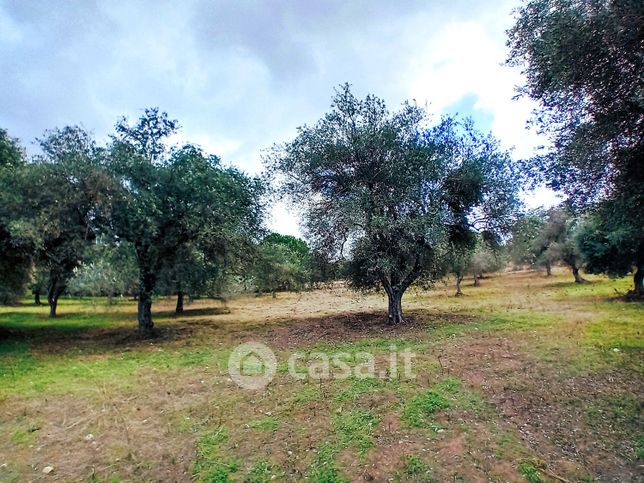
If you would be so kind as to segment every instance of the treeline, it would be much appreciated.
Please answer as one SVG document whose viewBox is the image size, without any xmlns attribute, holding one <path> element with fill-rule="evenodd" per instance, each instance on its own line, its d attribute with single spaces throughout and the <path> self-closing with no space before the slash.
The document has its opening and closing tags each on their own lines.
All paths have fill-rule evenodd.
<svg viewBox="0 0 644 483">
<path fill-rule="evenodd" d="M 153 294 L 177 294 L 180 311 L 183 296 L 219 295 L 234 281 L 254 285 L 259 291 L 272 291 L 281 287 L 268 274 L 280 273 L 279 279 L 291 288 L 306 281 L 301 264 L 313 265 L 319 259 L 303 247 L 290 246 L 288 237 L 268 236 L 263 227 L 267 186 L 263 179 L 251 177 L 191 144 L 171 148 L 167 140 L 178 131 L 178 123 L 156 109 L 148 109 L 135 124 L 120 118 L 108 143 L 101 147 L 83 128 L 71 127 L 49 131 L 39 141 L 40 153 L 28 160 L 23 147 L 3 129 L 0 133 L 0 303 L 12 303 L 21 297 L 29 286 L 39 301 L 41 293 L 46 296 L 51 316 L 55 317 L 59 298 L 64 292 L 104 295 L 130 294 L 137 297 L 139 330 L 144 335 L 152 330 L 151 304 Z"/>
<path fill-rule="evenodd" d="M 644 58 L 641 47 L 644 2 L 531 0 L 516 10 L 516 24 L 508 31 L 509 65 L 521 66 L 527 82 L 518 92 L 538 102 L 533 121 L 551 143 L 534 158 L 515 163 L 494 137 L 478 132 L 470 122 L 447 116 L 434 123 L 426 111 L 414 103 L 404 103 L 398 111 L 390 112 L 382 100 L 372 95 L 356 99 L 348 85 L 338 87 L 329 111 L 313 125 L 300 126 L 293 141 L 275 145 L 265 158 L 266 177 L 251 177 L 191 144 L 171 148 L 169 141 L 179 123 L 153 108 L 133 124 L 121 118 L 106 145 L 99 145 L 80 127 L 68 127 L 47 132 L 39 142 L 41 152 L 29 160 L 18 142 L 2 130 L 0 137 L 0 303 L 17 300 L 30 284 L 35 293 L 46 293 L 51 315 L 55 317 L 58 298 L 66 291 L 136 294 L 140 333 L 152 331 L 152 294 L 177 294 L 179 311 L 184 295 L 217 295 L 236 286 L 260 292 L 289 291 L 342 276 L 356 290 L 384 289 L 388 299 L 388 320 L 393 324 L 403 321 L 402 296 L 412 284 L 427 286 L 453 272 L 459 286 L 466 274 L 475 277 L 503 266 L 506 260 L 549 270 L 555 262 L 569 265 L 576 282 L 583 283 L 580 270 L 617 276 L 633 273 L 633 297 L 644 296 Z M 306 241 L 264 232 L 266 194 L 273 190 L 301 207 Z M 527 182 L 544 183 L 565 196 L 565 204 L 552 210 L 522 213 L 518 194 Z"/>
<path fill-rule="evenodd" d="M 157 279 L 155 294 L 163 296 L 176 295 L 176 313 L 183 312 L 185 298 L 190 300 L 202 297 L 221 298 L 243 293 L 270 294 L 286 291 L 300 291 L 318 287 L 342 277 L 341 263 L 328 261 L 318 253 L 311 251 L 307 244 L 297 237 L 268 232 L 259 242 L 251 245 L 246 255 L 247 263 L 240 264 L 239 270 L 233 270 L 230 266 L 208 264 L 205 259 L 197 254 L 192 258 L 181 255 L 178 260 L 191 259 L 197 263 L 175 263 L 162 266 Z M 79 297 L 107 297 L 109 301 L 116 296 L 137 296 L 139 283 L 135 252 L 129 243 L 115 244 L 107 243 L 100 237 L 86 252 L 84 259 L 74 273 L 67 286 L 67 294 Z M 30 286 L 38 305 L 39 293 L 46 293 L 46 275 L 37 271 L 32 275 L 35 279 Z"/>
</svg>

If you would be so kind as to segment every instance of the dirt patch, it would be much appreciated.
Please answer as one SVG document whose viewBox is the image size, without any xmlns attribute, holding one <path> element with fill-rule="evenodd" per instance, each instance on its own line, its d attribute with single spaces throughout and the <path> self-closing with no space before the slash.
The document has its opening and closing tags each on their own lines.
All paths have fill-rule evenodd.
<svg viewBox="0 0 644 483">
<path fill-rule="evenodd" d="M 591 475 L 602 475 L 610 481 L 634 481 L 644 476 L 633 460 L 633 450 L 619 430 L 610 424 L 593 425 L 589 418 L 592 407 L 602 401 L 628 394 L 644 402 L 641 382 L 632 374 L 614 371 L 574 377 L 561 376 L 554 368 L 541 364 L 525 351 L 526 341 L 503 337 L 497 338 L 486 334 L 473 339 L 462 340 L 443 349 L 443 362 L 450 372 L 459 376 L 483 393 L 522 441 L 539 454 L 542 460 L 539 464 L 548 471 L 560 475 L 572 475 L 580 479 Z M 639 393 L 633 394 L 634 388 L 639 388 Z M 640 416 L 640 428 L 643 421 Z"/>
<path fill-rule="evenodd" d="M 86 481 L 95 476 L 102 480 L 108 480 L 112 474 L 124 479 L 134 480 L 151 478 L 160 481 L 189 481 L 191 464 L 194 458 L 194 445 L 192 440 L 169 430 L 163 415 L 164 407 L 157 403 L 150 404 L 150 398 L 141 395 L 125 397 L 115 393 L 100 394 L 101 403 L 71 396 L 63 396 L 11 403 L 15 410 L 3 415 L 2 421 L 24 418 L 42 421 L 42 425 L 34 432 L 32 440 L 27 444 L 9 448 L 0 443 L 0 455 L 11 450 L 11 461 L 24 479 L 39 480 L 44 476 L 42 471 L 45 466 L 54 466 L 53 477 L 63 481 Z"/>
</svg>

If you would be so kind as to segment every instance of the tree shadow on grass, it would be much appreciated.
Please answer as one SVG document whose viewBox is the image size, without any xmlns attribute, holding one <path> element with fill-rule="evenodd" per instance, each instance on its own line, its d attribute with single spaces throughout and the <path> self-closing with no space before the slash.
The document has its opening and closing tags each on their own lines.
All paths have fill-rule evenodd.
<svg viewBox="0 0 644 483">
<path fill-rule="evenodd" d="M 444 326 L 456 324 L 466 324 L 475 322 L 480 319 L 469 315 L 421 310 L 409 310 L 404 315 L 404 322 L 397 325 L 390 324 L 385 311 L 380 310 L 361 312 L 347 312 L 325 316 L 285 320 L 281 323 L 269 327 L 264 334 L 268 342 L 275 344 L 277 348 L 289 348 L 331 342 L 350 342 L 373 338 L 416 338 L 428 331 Z"/>
<path fill-rule="evenodd" d="M 0 355 L 16 344 L 27 345 L 31 351 L 46 354 L 62 354 L 72 352 L 82 352 L 86 354 L 106 353 L 128 349 L 134 349 L 152 344 L 161 344 L 185 341 L 186 344 L 198 341 L 197 334 L 202 326 L 212 330 L 218 330 L 222 325 L 210 317 L 230 313 L 226 308 L 197 308 L 185 310 L 183 314 L 177 314 L 173 311 L 152 312 L 156 327 L 150 336 L 144 337 L 138 334 L 136 313 L 119 311 L 97 312 L 62 313 L 58 317 L 51 319 L 45 314 L 29 312 L 4 312 L 0 314 Z"/>
<path fill-rule="evenodd" d="M 212 317 L 229 313 L 228 308 L 189 308 L 179 315 L 170 310 L 153 313 L 155 329 L 151 337 L 141 337 L 137 332 L 136 315 L 128 312 L 115 312 L 106 317 L 105 313 L 97 314 L 65 314 L 56 319 L 38 318 L 31 323 L 22 321 L 7 325 L 0 322 L 0 355 L 3 347 L 10 347 L 16 343 L 27 344 L 32 352 L 40 354 L 63 354 L 67 353 L 106 354 L 128 350 L 148 349 L 151 345 L 156 347 L 167 345 L 174 349 L 202 346 L 211 342 L 226 346 L 232 346 L 246 339 L 262 340 L 276 349 L 299 346 L 314 345 L 319 342 L 353 341 L 374 338 L 416 338 L 426 332 L 443 326 L 476 322 L 478 318 L 467 315 L 427 310 L 414 310 L 406 313 L 404 323 L 397 325 L 389 325 L 386 312 L 381 310 L 365 312 L 347 312 L 322 316 L 273 320 L 240 326 L 228 321 L 218 321 Z"/>
<path fill-rule="evenodd" d="M 185 308 L 182 313 L 178 313 L 174 310 L 168 310 L 156 312 L 153 313 L 153 318 L 171 318 L 169 317 L 178 318 L 205 317 L 212 316 L 229 314 L 231 310 L 226 307 L 206 307 L 204 308 Z"/>
</svg>

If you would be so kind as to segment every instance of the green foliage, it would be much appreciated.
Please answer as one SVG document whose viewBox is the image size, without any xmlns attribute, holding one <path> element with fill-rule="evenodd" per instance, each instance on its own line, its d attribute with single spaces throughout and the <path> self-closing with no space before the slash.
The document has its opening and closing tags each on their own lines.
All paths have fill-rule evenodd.
<svg viewBox="0 0 644 483">
<path fill-rule="evenodd" d="M 504 251 L 500 248 L 491 248 L 486 242 L 479 240 L 473 253 L 472 258 L 468 266 L 468 273 L 475 276 L 479 276 L 488 273 L 497 272 L 506 266 L 506 257 Z"/>
<path fill-rule="evenodd" d="M 584 218 L 576 236 L 577 244 L 586 262 L 586 270 L 590 273 L 606 273 L 611 276 L 624 276 L 632 270 L 633 262 L 638 257 L 637 248 L 632 241 L 638 236 L 633 225 L 625 223 L 618 214 L 612 214 L 607 202 L 597 210 Z"/>
<path fill-rule="evenodd" d="M 390 299 L 390 317 L 394 323 L 401 319 L 400 301 L 405 290 L 420 277 L 433 281 L 444 268 L 440 261 L 446 249 L 465 245 L 472 229 L 495 231 L 502 228 L 508 220 L 516 203 L 514 174 L 508 154 L 500 151 L 495 140 L 477 133 L 469 122 L 461 123 L 447 117 L 432 129 L 424 129 L 427 114 L 416 105 L 404 104 L 400 112 L 390 113 L 382 100 L 370 95 L 363 100 L 355 98 L 347 84 L 338 89 L 332 103 L 332 110 L 313 126 L 300 127 L 295 141 L 276 147 L 267 161 L 270 169 L 281 176 L 281 190 L 304 207 L 307 233 L 315 248 L 337 259 L 348 253 L 351 259 L 348 272 L 354 288 L 365 289 L 383 286 Z"/>
<path fill-rule="evenodd" d="M 511 239 L 509 245 L 508 253 L 512 263 L 516 266 L 528 265 L 533 267 L 537 261 L 537 256 L 534 249 L 535 243 L 545 224 L 545 213 L 541 210 L 534 210 L 521 214 L 516 220 L 511 229 Z"/>
<path fill-rule="evenodd" d="M 2 257 L 0 257 L 0 304 L 4 305 L 17 303 L 22 297 L 30 279 L 30 273 L 32 265 L 31 254 L 28 246 L 21 246 L 20 242 L 14 238 L 5 226 L 2 226 L 2 221 L 0 221 L 0 253 L 2 253 Z M 0 185 L 0 190 L 2 190 L 2 185 Z"/>
<path fill-rule="evenodd" d="M 252 272 L 252 283 L 259 292 L 291 291 L 304 289 L 311 280 L 311 252 L 304 241 L 292 236 L 271 233 L 263 239 L 257 248 L 257 253 Z"/>
<path fill-rule="evenodd" d="M 536 259 L 536 264 L 548 267 L 561 260 L 576 273 L 583 266 L 583 253 L 579 250 L 576 237 L 579 225 L 578 220 L 569 209 L 564 206 L 557 206 L 545 212 L 544 224 L 532 244 L 532 250 Z M 581 281 L 577 274 L 576 281 Z"/>
<path fill-rule="evenodd" d="M 136 125 L 129 125 L 125 119 L 118 122 L 110 151 L 109 169 L 119 181 L 120 190 L 114 202 L 113 223 L 118 237 L 128 241 L 134 246 L 140 275 L 139 299 L 141 306 L 139 317 L 139 330 L 146 334 L 152 329 L 151 298 L 164 268 L 169 272 L 168 278 L 176 285 L 177 291 L 187 290 L 204 281 L 210 275 L 220 277 L 222 270 L 200 271 L 193 269 L 201 266 L 217 267 L 230 266 L 244 260 L 252 249 L 252 242 L 261 232 L 263 209 L 259 199 L 265 188 L 259 179 L 249 177 L 232 167 L 223 167 L 218 157 L 205 154 L 197 146 L 187 145 L 178 149 L 168 149 L 167 138 L 178 130 L 178 123 L 156 109 L 147 109 Z"/>
<path fill-rule="evenodd" d="M 541 106 L 535 120 L 543 132 L 551 136 L 552 145 L 546 153 L 533 160 L 530 166 L 537 181 L 545 180 L 554 188 L 567 194 L 571 203 L 579 207 L 592 209 L 599 234 L 584 237 L 591 270 L 609 273 L 624 273 L 625 267 L 636 265 L 635 290 L 640 294 L 644 293 L 644 227 L 641 212 L 644 201 L 644 172 L 641 161 L 644 157 L 644 67 L 641 42 L 641 27 L 644 5 L 641 1 L 571 0 L 532 0 L 520 7 L 516 14 L 516 24 L 508 33 L 511 50 L 509 64 L 523 66 L 526 82 L 519 92 L 539 102 Z"/>
<path fill-rule="evenodd" d="M 87 251 L 83 263 L 75 270 L 73 278 L 69 282 L 68 293 L 77 296 L 105 296 L 109 297 L 123 295 L 135 295 L 137 286 L 138 276 L 135 253 L 131 244 L 127 242 L 120 242 L 114 243 L 102 236 Z"/>
<path fill-rule="evenodd" d="M 542 478 L 541 473 L 530 463 L 524 462 L 519 464 L 518 470 L 526 479 L 530 483 L 543 483 L 544 481 Z"/>
<path fill-rule="evenodd" d="M 29 279 L 29 274 L 31 267 L 31 245 L 29 241 L 12 233 L 11 227 L 15 222 L 17 213 L 21 203 L 21 195 L 17 185 L 21 175 L 24 171 L 25 159 L 25 153 L 17 140 L 10 137 L 5 129 L 0 129 L 0 254 L 0 304 L 16 303 L 23 295 Z"/>
<path fill-rule="evenodd" d="M 103 152 L 98 148 L 89 134 L 79 127 L 66 127 L 46 132 L 44 138 L 39 140 L 42 154 L 34 158 L 33 162 L 25 166 L 14 188 L 20 192 L 19 205 L 15 208 L 17 215 L 11 226 L 12 236 L 26 240 L 32 251 L 37 268 L 46 280 L 48 300 L 51 308 L 50 316 L 55 316 L 58 298 L 65 290 L 76 269 L 82 262 L 89 246 L 107 224 L 109 219 L 112 182 L 102 166 Z"/>
</svg>

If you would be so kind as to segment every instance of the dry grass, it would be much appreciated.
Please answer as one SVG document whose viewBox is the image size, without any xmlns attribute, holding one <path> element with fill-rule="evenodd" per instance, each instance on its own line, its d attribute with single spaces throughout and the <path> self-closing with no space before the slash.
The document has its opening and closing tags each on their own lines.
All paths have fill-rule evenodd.
<svg viewBox="0 0 644 483">
<path fill-rule="evenodd" d="M 241 297 L 223 303 L 209 300 L 195 301 L 180 318 L 173 315 L 173 300 L 159 300 L 154 307 L 159 337 L 147 342 L 134 336 L 135 305 L 127 300 L 109 308 L 101 301 L 64 300 L 59 321 L 48 321 L 45 308 L 27 306 L 0 309 L 0 481 L 47 480 L 141 481 L 236 480 L 388 481 L 557 481 L 634 481 L 641 478 L 643 374 L 642 304 L 616 301 L 615 290 L 626 292 L 628 280 L 595 279 L 591 285 L 575 286 L 563 270 L 548 278 L 533 272 L 505 273 L 483 280 L 481 287 L 464 286 L 465 297 L 455 298 L 453 286 L 440 284 L 428 292 L 412 291 L 405 297 L 406 325 L 392 328 L 384 323 L 385 300 L 379 294 L 356 295 L 339 286 L 332 289 L 270 297 Z M 380 366 L 386 363 L 391 345 L 414 350 L 416 379 L 298 381 L 285 372 L 285 361 L 293 351 L 323 350 L 330 353 L 370 351 Z M 265 390 L 251 391 L 238 388 L 228 377 L 226 365 L 232 347 L 249 339 L 265 343 L 278 354 L 278 374 Z M 50 464 L 55 469 L 46 476 L 41 470 Z"/>
</svg>

